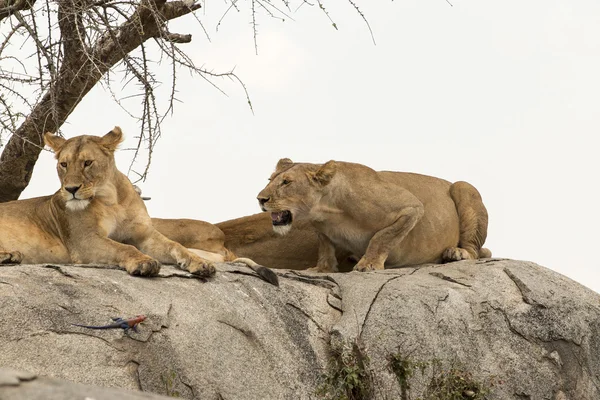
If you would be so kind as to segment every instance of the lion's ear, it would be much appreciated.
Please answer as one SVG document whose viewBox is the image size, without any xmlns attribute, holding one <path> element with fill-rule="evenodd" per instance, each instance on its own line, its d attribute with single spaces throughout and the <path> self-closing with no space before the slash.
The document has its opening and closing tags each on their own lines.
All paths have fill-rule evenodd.
<svg viewBox="0 0 600 400">
<path fill-rule="evenodd" d="M 276 166 L 276 170 L 275 171 L 276 173 L 284 170 L 289 168 L 293 163 L 293 162 L 291 159 L 287 158 L 283 158 L 279 160 Z"/>
<path fill-rule="evenodd" d="M 66 141 L 67 140 L 63 138 L 50 132 L 46 132 L 44 135 L 44 141 L 47 146 L 51 148 L 56 153 L 60 150 Z"/>
<path fill-rule="evenodd" d="M 312 174 L 312 179 L 318 183 L 323 186 L 327 185 L 335 175 L 337 166 L 335 160 L 331 160 L 321 166 L 317 171 Z"/>
<path fill-rule="evenodd" d="M 123 136 L 122 131 L 119 126 L 115 126 L 115 128 L 102 137 L 100 141 L 101 145 L 106 148 L 110 151 L 114 152 L 118 146 L 123 140 Z"/>
</svg>

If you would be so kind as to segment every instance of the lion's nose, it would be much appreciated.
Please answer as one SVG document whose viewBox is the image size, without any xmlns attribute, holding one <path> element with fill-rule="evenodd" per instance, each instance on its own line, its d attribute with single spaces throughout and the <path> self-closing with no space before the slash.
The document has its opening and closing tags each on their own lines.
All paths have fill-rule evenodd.
<svg viewBox="0 0 600 400">
<path fill-rule="evenodd" d="M 268 197 L 259 197 L 261 196 L 257 197 L 259 203 L 262 207 L 267 201 L 269 201 L 270 198 Z"/>
<path fill-rule="evenodd" d="M 81 185 L 77 186 L 73 186 L 65 187 L 65 190 L 72 194 L 72 195 L 76 195 L 75 194 L 81 186 Z"/>
</svg>

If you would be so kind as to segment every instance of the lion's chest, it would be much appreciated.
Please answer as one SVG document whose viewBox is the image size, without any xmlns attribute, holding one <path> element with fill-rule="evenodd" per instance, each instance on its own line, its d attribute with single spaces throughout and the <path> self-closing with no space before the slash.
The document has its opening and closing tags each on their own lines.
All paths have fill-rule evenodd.
<svg viewBox="0 0 600 400">
<path fill-rule="evenodd" d="M 125 210 L 117 207 L 110 210 L 106 210 L 100 218 L 98 224 L 103 234 L 113 240 L 120 242 L 125 242 L 131 239 L 132 235 L 132 228 L 135 224 L 135 216 L 130 214 Z"/>
<path fill-rule="evenodd" d="M 113 216 L 103 218 L 100 222 L 100 227 L 105 233 L 109 238 L 114 239 L 113 234 L 117 229 L 117 220 L 118 219 Z"/>
</svg>

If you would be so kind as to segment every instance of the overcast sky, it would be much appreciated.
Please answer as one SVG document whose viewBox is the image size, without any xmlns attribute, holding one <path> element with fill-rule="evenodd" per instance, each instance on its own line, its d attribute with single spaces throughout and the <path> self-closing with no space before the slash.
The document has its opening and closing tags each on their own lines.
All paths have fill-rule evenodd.
<svg viewBox="0 0 600 400">
<path fill-rule="evenodd" d="M 598 134 L 600 124 L 600 3 L 596 0 L 463 1 L 405 0 L 358 2 L 372 27 L 376 44 L 353 7 L 341 0 L 326 6 L 338 26 L 337 32 L 317 7 L 304 6 L 286 22 L 261 18 L 258 34 L 258 56 L 255 52 L 248 12 L 232 12 L 215 32 L 216 23 L 222 12 L 212 3 L 198 13 L 212 39 L 207 41 L 194 18 L 188 17 L 172 25 L 171 31 L 194 34 L 193 43 L 182 46 L 198 64 L 219 72 L 234 68 L 250 92 L 255 115 L 249 110 L 242 89 L 224 80 L 225 97 L 201 79 L 180 73 L 175 114 L 163 122 L 163 135 L 155 151 L 149 179 L 139 184 L 152 201 L 146 202 L 151 216 L 196 218 L 214 223 L 260 211 L 255 199 L 280 157 L 289 157 L 295 161 L 322 162 L 332 159 L 362 163 L 379 170 L 411 171 L 436 176 L 452 181 L 465 180 L 479 188 L 490 215 L 487 245 L 496 257 L 530 260 L 564 274 L 600 292 L 600 259 L 597 255 L 600 221 Z M 118 124 L 129 138 L 124 147 L 132 146 L 138 130 L 137 122 L 119 109 L 99 86 L 89 94 L 61 130 L 66 137 L 82 134 L 103 134 Z M 30 185 L 21 198 L 50 194 L 59 187 L 52 153 L 43 152 Z M 126 171 L 132 152 L 118 152 L 118 166 Z M 168 93 L 169 68 L 161 76 Z"/>
</svg>

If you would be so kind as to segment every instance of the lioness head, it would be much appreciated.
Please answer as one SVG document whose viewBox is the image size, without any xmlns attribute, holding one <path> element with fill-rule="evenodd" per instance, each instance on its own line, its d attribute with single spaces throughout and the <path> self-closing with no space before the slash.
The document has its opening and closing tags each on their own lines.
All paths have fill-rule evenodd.
<svg viewBox="0 0 600 400">
<path fill-rule="evenodd" d="M 300 218 L 309 213 L 311 209 L 321 196 L 324 188 L 328 185 L 335 174 L 336 164 L 333 160 L 321 165 L 317 164 L 293 163 L 290 159 L 284 158 L 277 163 L 276 169 L 269 179 L 269 183 L 259 194 L 257 198 L 262 211 L 270 211 L 274 231 L 283 235 L 290 231 L 294 218 Z"/>
<path fill-rule="evenodd" d="M 85 135 L 75 137 L 68 140 L 49 132 L 44 135 L 45 144 L 54 150 L 57 161 L 57 170 L 61 185 L 60 193 L 65 201 L 66 209 L 75 210 L 82 210 L 86 208 L 94 197 L 110 192 L 109 185 L 113 174 L 116 170 L 114 158 L 114 152 L 123 139 L 120 127 L 116 127 L 111 131 L 102 137 Z"/>
</svg>

